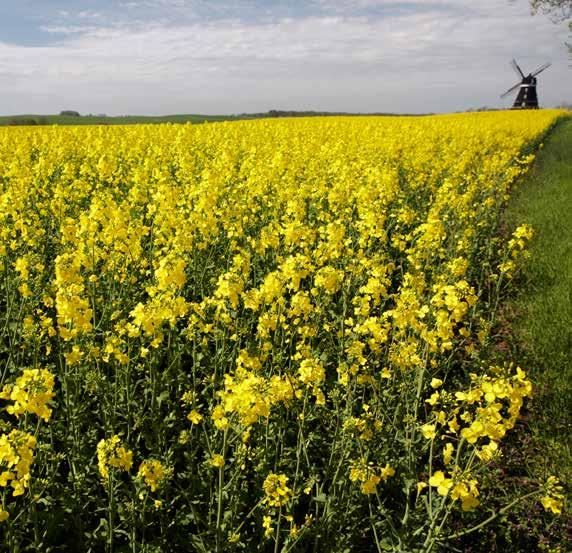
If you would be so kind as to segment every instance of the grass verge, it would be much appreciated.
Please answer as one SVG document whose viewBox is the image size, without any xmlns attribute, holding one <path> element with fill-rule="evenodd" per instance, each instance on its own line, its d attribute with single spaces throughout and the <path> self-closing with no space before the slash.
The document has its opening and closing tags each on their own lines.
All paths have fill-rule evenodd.
<svg viewBox="0 0 572 553">
<path fill-rule="evenodd" d="M 528 177 L 516 192 L 507 212 L 507 221 L 512 228 L 520 222 L 528 222 L 535 230 L 535 237 L 531 245 L 531 257 L 523 268 L 517 294 L 510 305 L 513 311 L 510 320 L 516 353 L 529 370 L 535 384 L 536 396 L 532 403 L 529 424 L 533 440 L 540 446 L 541 454 L 536 461 L 546 467 L 547 472 L 558 472 L 563 481 L 571 482 L 572 473 L 571 422 L 572 404 L 571 384 L 572 378 L 572 117 L 558 125 L 547 141 Z"/>
<path fill-rule="evenodd" d="M 508 441 L 502 459 L 494 469 L 501 484 L 495 493 L 500 499 L 498 507 L 522 495 L 537 483 L 554 474 L 565 487 L 570 505 L 570 484 L 572 480 L 571 414 L 572 408 L 572 117 L 559 123 L 548 137 L 529 173 L 514 192 L 505 215 L 505 227 L 512 230 L 520 224 L 527 223 L 535 229 L 535 235 L 530 247 L 531 258 L 524 265 L 515 285 L 516 293 L 503 307 L 501 314 L 500 356 L 506 358 L 507 349 L 511 350 L 510 357 L 525 369 L 535 384 L 535 395 L 528 405 L 528 412 Z M 558 517 L 544 512 L 536 500 L 522 503 L 509 515 L 502 517 L 479 536 L 480 545 L 473 551 L 506 552 L 563 552 L 572 550 L 571 528 L 572 520 L 568 510 Z M 465 541 L 463 551 L 473 550 Z"/>
</svg>

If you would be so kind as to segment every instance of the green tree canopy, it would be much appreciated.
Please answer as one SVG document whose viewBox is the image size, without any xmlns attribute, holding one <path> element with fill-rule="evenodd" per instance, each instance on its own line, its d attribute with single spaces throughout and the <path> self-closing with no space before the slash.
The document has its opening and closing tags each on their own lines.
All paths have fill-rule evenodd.
<svg viewBox="0 0 572 553">
<path fill-rule="evenodd" d="M 560 21 L 567 20 L 572 18 L 572 0 L 531 0 L 531 4 L 534 13 L 541 12 L 550 14 L 553 17 Z"/>
<path fill-rule="evenodd" d="M 572 32 L 572 0 L 530 0 L 533 12 L 535 14 L 540 12 L 548 14 L 556 22 L 568 21 L 569 28 Z M 571 57 L 572 55 L 572 42 L 566 42 L 566 46 L 568 47 Z"/>
</svg>

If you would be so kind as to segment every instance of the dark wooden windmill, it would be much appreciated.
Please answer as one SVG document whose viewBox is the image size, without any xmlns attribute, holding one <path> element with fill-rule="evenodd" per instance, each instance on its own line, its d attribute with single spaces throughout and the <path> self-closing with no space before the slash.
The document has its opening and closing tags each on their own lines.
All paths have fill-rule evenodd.
<svg viewBox="0 0 572 553">
<path fill-rule="evenodd" d="M 551 63 L 545 63 L 534 71 L 526 76 L 518 65 L 514 58 L 511 63 L 512 66 L 517 73 L 521 81 L 502 94 L 501 98 L 506 97 L 517 89 L 519 89 L 516 99 L 511 109 L 538 109 L 538 98 L 536 89 L 537 83 L 536 76 L 549 67 L 550 67 Z"/>
</svg>

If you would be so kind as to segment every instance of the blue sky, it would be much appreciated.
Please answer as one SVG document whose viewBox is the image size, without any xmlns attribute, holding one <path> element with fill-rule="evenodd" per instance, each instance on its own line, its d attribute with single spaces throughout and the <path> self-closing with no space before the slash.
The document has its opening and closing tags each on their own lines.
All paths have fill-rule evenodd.
<svg viewBox="0 0 572 553">
<path fill-rule="evenodd" d="M 305 109 L 350 111 L 445 112 L 486 105 L 500 107 L 511 102 L 499 100 L 499 94 L 516 82 L 508 63 L 514 55 L 528 71 L 548 60 L 554 64 L 540 79 L 539 97 L 545 106 L 572 100 L 572 67 L 564 42 L 569 34 L 566 24 L 556 25 L 544 16 L 532 17 L 526 0 L 237 0 L 0 0 L 0 113 L 51 113 L 74 108 L 84 113 L 135 114 L 200 113 L 235 113 L 273 109 Z"/>
<path fill-rule="evenodd" d="M 402 14 L 445 11 L 455 9 L 453 4 L 447 5 L 441 2 L 410 1 L 332 2 L 317 0 L 291 0 L 287 1 L 265 0 L 52 0 L 21 0 L 17 1 L 5 1 L 0 7 L 0 36 L 2 40 L 23 45 L 46 45 L 59 41 L 57 29 L 83 28 L 87 26 L 106 27 L 104 26 L 142 24 L 154 22 L 169 25 L 188 23 L 224 21 L 268 23 L 290 18 L 324 17 L 341 14 L 369 18 L 391 17 Z"/>
</svg>

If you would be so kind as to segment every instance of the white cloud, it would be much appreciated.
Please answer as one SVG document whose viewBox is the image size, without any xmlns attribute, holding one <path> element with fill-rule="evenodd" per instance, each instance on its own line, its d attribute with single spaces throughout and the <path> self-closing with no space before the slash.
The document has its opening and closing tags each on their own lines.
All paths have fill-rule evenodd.
<svg viewBox="0 0 572 553">
<path fill-rule="evenodd" d="M 97 27 L 93 26 L 67 25 L 61 25 L 57 26 L 41 26 L 40 29 L 41 30 L 51 34 L 61 35 L 84 34 L 92 32 L 97 30 Z"/>
<path fill-rule="evenodd" d="M 571 99 L 572 75 L 564 46 L 567 30 L 540 17 L 530 17 L 526 2 L 514 5 L 493 0 L 482 0 L 478 4 L 468 0 L 411 0 L 410 4 L 423 4 L 428 9 L 407 11 L 381 17 L 353 16 L 332 6 L 391 7 L 398 3 L 379 0 L 320 0 L 333 14 L 263 23 L 220 20 L 215 22 L 172 25 L 154 23 L 107 26 L 55 26 L 47 29 L 63 34 L 62 42 L 48 47 L 22 47 L 0 43 L 0 101 L 4 112 L 52 112 L 62 109 L 78 109 L 83 112 L 132 113 L 223 113 L 277 109 L 320 109 L 354 111 L 449 111 L 485 105 L 503 106 L 497 95 L 513 84 L 514 76 L 507 62 L 515 55 L 526 71 L 549 59 L 555 65 L 540 77 L 540 101 L 548 105 Z"/>
<path fill-rule="evenodd" d="M 84 20 L 87 19 L 100 19 L 103 17 L 101 13 L 91 10 L 82 10 L 77 13 L 76 16 L 77 17 Z"/>
</svg>

